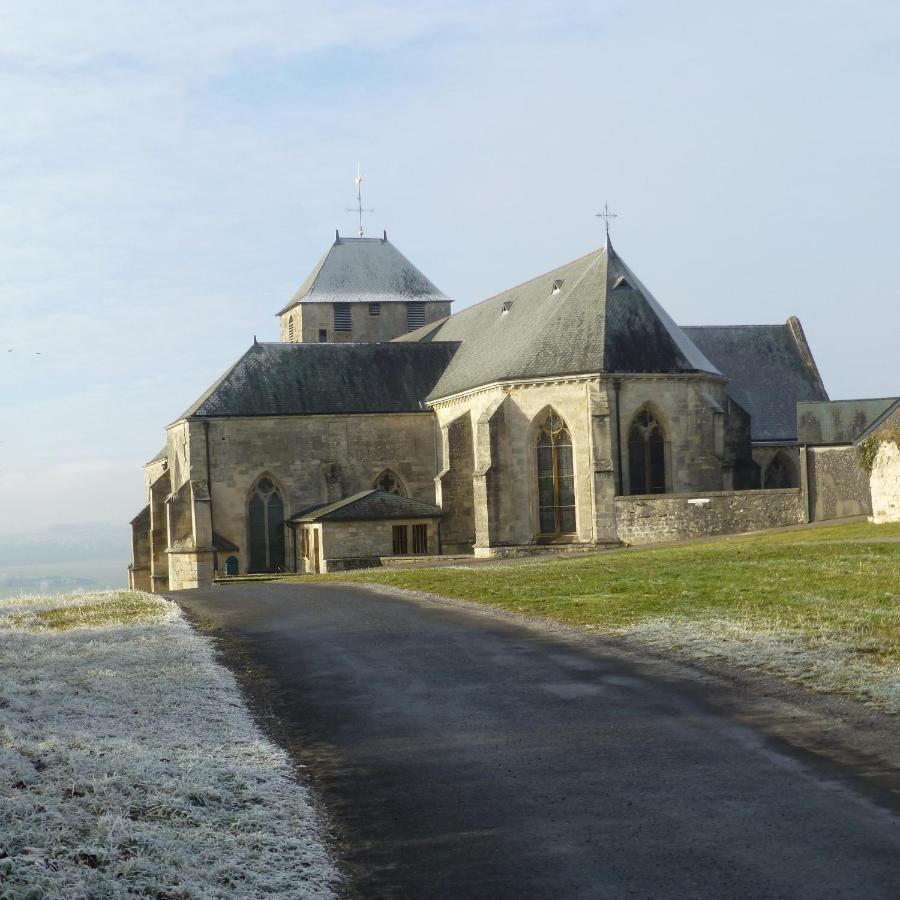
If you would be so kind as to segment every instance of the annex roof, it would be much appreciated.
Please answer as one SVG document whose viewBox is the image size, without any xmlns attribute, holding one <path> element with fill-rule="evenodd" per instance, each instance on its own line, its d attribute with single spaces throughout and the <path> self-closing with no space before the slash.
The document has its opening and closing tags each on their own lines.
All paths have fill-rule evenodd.
<svg viewBox="0 0 900 900">
<path fill-rule="evenodd" d="M 283 314 L 299 303 L 374 302 L 382 303 L 399 302 L 450 302 L 450 298 L 443 293 L 386 238 L 350 238 L 337 235 L 334 242 L 287 304 L 277 315 Z"/>
<path fill-rule="evenodd" d="M 874 398 L 820 402 L 801 402 L 797 404 L 798 442 L 803 445 L 825 445 L 848 444 L 856 442 L 874 425 L 885 417 L 898 403 L 898 398 Z"/>
<path fill-rule="evenodd" d="M 789 324 L 777 325 L 707 326 L 687 326 L 683 330 L 729 379 L 726 392 L 751 415 L 751 437 L 754 442 L 792 442 L 797 440 L 797 401 L 827 401 L 828 395 L 809 356 L 808 362 Z"/>
<path fill-rule="evenodd" d="M 458 347 L 454 344 L 431 345 L 388 343 L 254 343 L 246 353 L 179 418 L 191 418 L 417 412 L 425 410 L 424 401 Z"/>
<path fill-rule="evenodd" d="M 294 516 L 289 521 L 293 523 L 307 523 L 319 521 L 349 521 L 420 518 L 433 518 L 442 516 L 441 507 L 376 489 L 370 489 Z"/>
<path fill-rule="evenodd" d="M 459 342 L 460 346 L 428 398 L 435 399 L 493 382 L 510 379 L 588 373 L 674 373 L 705 372 L 720 377 L 720 371 L 676 324 L 609 245 L 437 322 L 395 340 L 399 342 Z"/>
</svg>

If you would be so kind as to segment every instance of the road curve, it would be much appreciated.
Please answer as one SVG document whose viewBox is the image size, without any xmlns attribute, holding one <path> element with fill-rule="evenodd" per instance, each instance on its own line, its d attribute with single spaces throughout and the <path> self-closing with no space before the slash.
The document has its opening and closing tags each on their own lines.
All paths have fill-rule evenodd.
<svg viewBox="0 0 900 900">
<path fill-rule="evenodd" d="M 900 815 L 807 762 L 778 751 L 752 729 L 732 723 L 676 683 L 642 674 L 604 650 L 464 608 L 349 586 L 259 583 L 210 588 L 173 594 L 191 619 L 220 635 L 225 661 L 246 675 L 244 683 L 263 709 L 277 717 L 276 736 L 312 774 L 312 784 L 331 823 L 352 896 L 377 898 L 716 898 L 867 898 L 900 898 Z"/>
</svg>

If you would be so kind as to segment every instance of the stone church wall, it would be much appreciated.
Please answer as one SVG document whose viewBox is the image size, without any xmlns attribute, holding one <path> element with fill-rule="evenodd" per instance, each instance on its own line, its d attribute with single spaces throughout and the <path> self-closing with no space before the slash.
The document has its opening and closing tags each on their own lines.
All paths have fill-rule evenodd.
<svg viewBox="0 0 900 900">
<path fill-rule="evenodd" d="M 437 402 L 434 407 L 443 433 L 452 436 L 453 426 L 463 415 L 469 419 L 464 429 L 472 428 L 475 490 L 474 500 L 475 549 L 533 543 L 539 532 L 536 489 L 536 442 L 540 425 L 552 409 L 562 417 L 571 432 L 576 488 L 576 541 L 591 542 L 595 541 L 592 440 L 592 423 L 588 398 L 591 384 L 596 391 L 599 381 L 597 377 L 585 376 L 564 379 L 516 383 L 484 389 Z"/>
<path fill-rule="evenodd" d="M 669 492 L 704 490 L 719 491 L 723 489 L 723 467 L 732 462 L 727 456 L 726 435 L 730 433 L 727 420 L 729 403 L 723 382 L 703 377 L 634 375 L 621 377 L 619 392 L 619 419 L 622 448 L 622 493 L 628 493 L 630 481 L 628 450 L 629 431 L 635 417 L 643 408 L 648 408 L 664 429 L 666 442 L 666 487 Z"/>
<path fill-rule="evenodd" d="M 388 467 L 400 478 L 408 496 L 429 503 L 435 503 L 434 479 L 437 471 L 436 429 L 431 413 L 412 414 L 208 419 L 212 531 L 238 546 L 241 572 L 248 568 L 247 505 L 251 491 L 261 475 L 268 475 L 281 490 L 286 518 L 330 501 L 335 493 L 343 497 L 374 487 L 374 480 Z M 193 479 L 206 481 L 206 436 L 203 421 L 190 422 L 190 453 Z M 291 534 L 286 530 L 287 569 L 294 568 Z M 337 482 L 328 485 L 325 473 Z"/>
<path fill-rule="evenodd" d="M 807 466 L 808 472 L 810 521 L 821 521 L 846 517 L 872 514 L 872 502 L 868 475 L 860 464 L 859 451 L 853 446 L 813 447 L 807 449 Z"/>
<path fill-rule="evenodd" d="M 870 479 L 872 510 L 872 521 L 876 523 L 900 522 L 900 449 L 895 441 L 885 441 L 880 445 L 874 461 Z"/>
<path fill-rule="evenodd" d="M 798 524 L 804 522 L 804 512 L 801 492 L 797 489 L 694 493 L 684 494 L 616 497 L 617 520 L 620 539 L 629 544 L 646 544 L 724 534 L 737 533 Z"/>
</svg>

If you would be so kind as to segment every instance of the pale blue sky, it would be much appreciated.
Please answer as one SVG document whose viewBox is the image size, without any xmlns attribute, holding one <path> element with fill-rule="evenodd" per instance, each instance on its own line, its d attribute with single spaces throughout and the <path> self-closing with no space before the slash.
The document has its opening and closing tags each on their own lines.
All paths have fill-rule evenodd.
<svg viewBox="0 0 900 900">
<path fill-rule="evenodd" d="M 164 430 L 253 340 L 276 340 L 276 313 L 332 240 L 335 227 L 352 234 L 355 166 L 362 161 L 371 232 L 387 228 L 391 238 L 460 308 L 601 245 L 602 225 L 594 216 L 606 200 L 617 213 L 612 236 L 619 252 L 680 324 L 774 323 L 799 314 L 832 398 L 899 394 L 900 277 L 895 262 L 900 202 L 900 6 L 893 2 L 593 2 L 438 3 L 168 2 L 17 2 L 0 2 L 0 404 L 0 535 L 62 522 L 127 522 L 143 504 L 141 466 L 163 443 Z"/>
</svg>

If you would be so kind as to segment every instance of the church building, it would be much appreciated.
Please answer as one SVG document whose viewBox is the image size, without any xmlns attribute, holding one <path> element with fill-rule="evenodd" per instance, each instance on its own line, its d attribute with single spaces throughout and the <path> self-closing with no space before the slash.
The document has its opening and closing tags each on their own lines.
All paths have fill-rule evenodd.
<svg viewBox="0 0 900 900">
<path fill-rule="evenodd" d="M 602 248 L 451 315 L 451 301 L 384 236 L 378 238 L 335 236 L 335 241 L 279 315 L 280 343 L 254 343 L 211 387 L 166 428 L 166 446 L 145 466 L 146 506 L 133 521 L 132 586 L 150 591 L 175 590 L 209 584 L 215 576 L 260 572 L 321 572 L 381 564 L 385 558 L 441 554 L 486 557 L 579 552 L 620 545 L 804 522 L 796 402 L 829 400 L 799 321 L 791 316 L 784 325 L 678 327 L 608 241 Z"/>
</svg>

